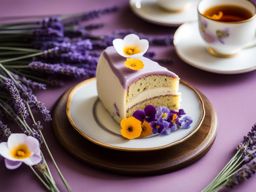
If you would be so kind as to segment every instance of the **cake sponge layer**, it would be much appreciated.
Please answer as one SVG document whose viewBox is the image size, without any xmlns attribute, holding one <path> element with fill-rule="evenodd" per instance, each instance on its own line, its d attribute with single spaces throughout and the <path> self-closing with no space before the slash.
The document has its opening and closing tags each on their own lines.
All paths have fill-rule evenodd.
<svg viewBox="0 0 256 192">
<path fill-rule="evenodd" d="M 126 101 L 128 104 L 131 100 L 131 99 L 135 97 L 141 93 L 150 89 L 158 88 L 159 87 L 168 87 L 168 88 L 172 94 L 176 94 L 178 92 L 179 84 L 179 78 L 176 78 L 164 75 L 149 75 L 142 78 L 141 78 L 135 82 L 134 82 L 129 86 L 127 94 Z"/>
<path fill-rule="evenodd" d="M 143 109 L 148 105 L 152 105 L 156 107 L 161 106 L 165 106 L 169 108 L 174 110 L 178 110 L 180 106 L 179 107 L 180 101 L 180 97 L 182 97 L 178 94 L 176 95 L 167 95 L 155 97 L 144 101 L 137 104 L 128 109 L 127 112 L 126 116 L 128 117 L 132 115 L 136 110 Z"/>
</svg>

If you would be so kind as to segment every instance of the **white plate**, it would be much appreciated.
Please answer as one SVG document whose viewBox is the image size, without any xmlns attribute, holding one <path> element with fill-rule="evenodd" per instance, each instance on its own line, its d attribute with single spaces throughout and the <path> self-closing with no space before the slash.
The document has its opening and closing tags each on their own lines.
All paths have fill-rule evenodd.
<svg viewBox="0 0 256 192">
<path fill-rule="evenodd" d="M 199 33 L 199 30 L 197 22 L 190 22 L 192 23 L 187 23 L 180 26 L 177 30 L 174 35 L 174 45 L 177 53 L 179 57 L 187 63 L 199 69 L 214 73 L 225 74 L 236 74 L 248 72 L 252 71 L 256 69 L 256 47 L 245 49 L 235 56 L 230 58 L 221 58 L 215 57 L 211 55 L 207 52 L 205 44 Z"/>
<path fill-rule="evenodd" d="M 156 4 L 156 0 L 130 0 L 130 6 L 132 10 L 135 14 L 143 19 L 147 20 L 149 22 L 156 24 L 167 26 L 176 26 L 186 22 L 196 21 L 197 19 L 197 0 L 193 1 L 187 9 L 181 12 L 170 12 L 165 10 L 161 8 Z"/>
<path fill-rule="evenodd" d="M 70 122 L 74 129 L 78 131 L 82 136 L 94 143 L 112 149 L 130 151 L 142 151 L 157 150 L 177 144 L 187 139 L 195 133 L 199 128 L 204 118 L 205 112 L 203 103 L 198 93 L 192 88 L 185 84 L 181 84 L 180 89 L 182 96 L 182 102 L 181 106 L 193 120 L 190 129 L 181 129 L 169 135 L 163 136 L 157 136 L 131 140 L 126 140 L 119 135 L 119 126 L 111 117 L 101 104 L 98 99 L 96 85 L 96 79 L 94 78 L 82 82 L 73 88 L 69 95 L 66 110 L 67 115 Z"/>
</svg>

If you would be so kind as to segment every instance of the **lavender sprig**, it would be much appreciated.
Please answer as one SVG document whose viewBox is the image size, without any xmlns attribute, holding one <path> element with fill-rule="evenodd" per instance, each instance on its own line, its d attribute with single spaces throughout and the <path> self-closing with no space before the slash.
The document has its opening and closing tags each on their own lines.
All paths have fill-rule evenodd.
<svg viewBox="0 0 256 192">
<path fill-rule="evenodd" d="M 255 159 L 249 162 L 250 163 L 245 164 L 240 168 L 239 169 L 232 177 L 228 179 L 227 183 L 225 185 L 226 190 L 228 190 L 235 187 L 236 186 L 244 182 L 253 176 L 256 172 L 256 161 Z"/>
<path fill-rule="evenodd" d="M 17 81 L 19 81 L 25 85 L 33 90 L 45 90 L 46 88 L 46 84 L 41 83 L 34 81 L 30 79 L 28 79 L 24 76 L 20 76 L 20 75 L 13 74 L 13 75 Z"/>
<path fill-rule="evenodd" d="M 13 103 L 15 111 L 18 115 L 24 119 L 26 119 L 28 116 L 28 112 L 24 102 L 15 84 L 12 79 L 6 78 L 4 80 L 4 86 L 5 88 L 8 92 L 9 93 Z"/>
<path fill-rule="evenodd" d="M 85 77 L 88 75 L 84 69 L 69 65 L 63 64 L 49 64 L 36 61 L 32 62 L 28 65 L 31 69 L 38 71 L 43 71 L 43 72 L 55 75 L 64 75 L 70 77 L 78 78 Z"/>
<path fill-rule="evenodd" d="M 235 154 L 222 170 L 208 186 L 201 191 L 205 192 L 210 192 L 219 190 L 223 189 L 225 191 L 232 187 L 241 183 L 248 179 L 254 174 L 255 174 L 256 168 L 256 123 L 252 128 L 250 132 L 244 138 L 242 142 L 238 145 L 236 154 Z"/>
</svg>

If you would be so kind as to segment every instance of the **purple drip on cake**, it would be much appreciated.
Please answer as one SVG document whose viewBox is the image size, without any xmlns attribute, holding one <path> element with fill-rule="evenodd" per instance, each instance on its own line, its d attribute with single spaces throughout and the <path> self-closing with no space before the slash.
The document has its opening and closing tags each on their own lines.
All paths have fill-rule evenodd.
<svg viewBox="0 0 256 192">
<path fill-rule="evenodd" d="M 122 86 L 126 89 L 132 83 L 143 77 L 150 75 L 162 75 L 169 76 L 173 78 L 179 78 L 176 74 L 161 66 L 157 63 L 147 58 L 143 57 L 142 59 L 144 63 L 144 68 L 140 70 L 136 71 L 134 71 L 125 67 L 124 64 L 126 58 L 125 58 L 121 56 L 115 51 L 114 47 L 108 47 L 104 52 L 103 54 L 105 58 L 108 62 L 111 68 L 114 73 L 118 78 Z"/>
</svg>

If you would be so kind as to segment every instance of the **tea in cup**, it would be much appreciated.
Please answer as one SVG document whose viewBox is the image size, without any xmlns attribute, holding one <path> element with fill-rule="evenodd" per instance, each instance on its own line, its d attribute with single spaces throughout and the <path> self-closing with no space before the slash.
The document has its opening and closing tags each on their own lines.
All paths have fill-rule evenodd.
<svg viewBox="0 0 256 192">
<path fill-rule="evenodd" d="M 247 0 L 201 0 L 198 6 L 198 18 L 199 28 L 200 34 L 207 46 L 207 49 L 212 55 L 220 57 L 229 57 L 233 56 L 246 47 L 251 44 L 255 42 L 256 39 L 255 34 L 256 36 L 256 9 L 255 5 L 251 2 Z"/>
<path fill-rule="evenodd" d="M 157 0 L 157 4 L 162 8 L 168 11 L 177 12 L 185 10 L 187 8 L 188 8 L 192 1 L 196 1 L 194 0 Z"/>
</svg>

